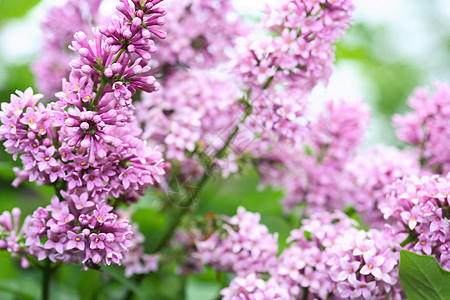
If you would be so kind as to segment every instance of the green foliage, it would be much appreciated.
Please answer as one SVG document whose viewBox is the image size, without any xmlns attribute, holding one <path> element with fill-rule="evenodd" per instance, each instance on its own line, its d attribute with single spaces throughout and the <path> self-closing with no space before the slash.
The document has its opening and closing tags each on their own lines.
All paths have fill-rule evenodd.
<svg viewBox="0 0 450 300">
<path fill-rule="evenodd" d="M 39 280 L 39 271 L 31 269 L 32 270 L 24 270 L 19 267 L 19 263 L 17 259 L 12 259 L 9 253 L 5 251 L 0 251 L 0 299 L 4 300 L 15 299 L 36 299 L 35 295 L 39 295 L 40 291 Z"/>
<path fill-rule="evenodd" d="M 20 0 L 20 3 L 16 0 L 1 0 L 0 3 L 0 21 L 3 19 L 16 18 L 24 16 L 28 11 L 40 2 L 40 0 Z"/>
<path fill-rule="evenodd" d="M 405 250 L 401 250 L 400 255 L 400 263 L 399 272 L 401 284 L 409 300 L 418 300 L 422 299 L 435 300 L 433 299 L 440 300 L 450 299 L 450 272 L 446 271 L 442 268 L 434 257 L 423 255 L 419 255 Z"/>
</svg>

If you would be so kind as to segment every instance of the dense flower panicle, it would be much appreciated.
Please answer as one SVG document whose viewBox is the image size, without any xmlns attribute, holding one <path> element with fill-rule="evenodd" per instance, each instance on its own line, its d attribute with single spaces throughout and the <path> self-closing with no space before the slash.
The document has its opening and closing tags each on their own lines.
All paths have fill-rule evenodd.
<svg viewBox="0 0 450 300">
<path fill-rule="evenodd" d="M 427 89 L 423 88 L 416 89 L 414 94 L 408 100 L 409 105 L 414 111 L 401 115 L 397 115 L 393 117 L 394 125 L 398 127 L 397 134 L 399 139 L 413 145 L 419 149 L 421 154 L 421 159 L 425 166 L 431 168 L 435 173 L 445 174 L 450 171 L 450 153 L 448 150 L 450 146 L 450 132 L 448 129 L 450 125 L 450 86 L 445 84 L 436 84 L 434 93 L 430 93 Z"/>
<path fill-rule="evenodd" d="M 262 156 L 280 144 L 293 147 L 303 142 L 306 127 L 304 114 L 307 104 L 307 100 L 300 91 L 294 89 L 277 91 L 270 89 L 263 92 L 259 95 L 251 100 L 252 112 L 242 127 L 240 137 L 247 135 L 248 143 L 241 142 L 232 144 L 234 150 L 239 153 L 246 151 L 257 157 Z"/>
<path fill-rule="evenodd" d="M 296 229 L 292 231 L 288 241 L 293 243 L 281 253 L 278 262 L 270 272 L 273 278 L 285 283 L 289 292 L 292 297 L 297 299 L 302 293 L 302 287 L 307 288 L 310 294 L 316 297 L 325 298 L 334 289 L 334 284 L 329 275 L 328 276 L 329 267 L 327 263 L 331 255 L 326 251 L 334 245 L 337 238 L 355 225 L 355 222 L 340 212 L 329 213 L 323 212 L 318 212 L 311 215 L 311 219 L 305 219 L 300 229 Z"/>
<path fill-rule="evenodd" d="M 294 147 L 289 144 L 273 145 L 273 150 L 266 154 L 260 156 L 261 163 L 257 166 L 265 184 L 270 184 L 285 188 L 286 192 L 283 204 L 285 210 L 289 211 L 297 205 L 303 202 L 307 204 L 310 211 L 326 209 L 331 211 L 336 209 L 340 209 L 350 201 L 349 194 L 353 184 L 345 167 L 351 156 L 362 139 L 369 120 L 369 111 L 367 106 L 359 102 L 354 103 L 343 101 L 336 102 L 328 101 L 324 110 L 315 117 L 310 116 L 309 124 L 303 131 L 302 141 Z"/>
<path fill-rule="evenodd" d="M 391 221 L 397 221 L 394 225 L 398 234 L 405 233 L 410 233 L 411 242 L 406 247 L 406 249 L 422 254 L 435 256 L 445 269 L 450 270 L 450 250 L 448 246 L 450 242 L 449 209 L 450 204 L 450 172 L 445 178 L 438 175 L 418 177 L 414 176 L 408 176 L 397 180 L 387 188 L 386 200 L 379 205 L 385 219 Z"/>
<path fill-rule="evenodd" d="M 21 259 L 21 266 L 26 269 L 29 265 L 29 263 L 23 254 L 29 251 L 25 249 L 24 240 L 24 229 L 28 224 L 30 220 L 30 216 L 27 216 L 21 229 L 19 227 L 21 212 L 19 208 L 13 208 L 11 213 L 8 211 L 4 211 L 0 216 L 0 249 L 5 250 L 11 253 L 14 257 L 19 255 Z"/>
<path fill-rule="evenodd" d="M 352 196 L 352 204 L 358 213 L 363 219 L 364 223 L 374 228 L 384 228 L 385 221 L 379 207 L 380 203 L 384 201 L 387 187 L 398 179 L 411 174 L 417 174 L 421 173 L 418 157 L 415 152 L 401 151 L 394 147 L 378 146 L 355 156 L 346 166 L 346 171 L 350 173 L 351 180 L 354 184 Z"/>
<path fill-rule="evenodd" d="M 208 264 L 214 269 L 221 271 L 231 271 L 239 275 L 246 275 L 255 272 L 267 272 L 276 262 L 276 256 L 278 249 L 277 234 L 270 234 L 266 226 L 260 224 L 260 215 L 256 213 L 247 212 L 243 207 L 239 207 L 236 215 L 230 218 L 224 218 L 225 223 L 223 226 L 224 233 L 216 232 L 206 240 L 196 242 L 198 252 L 197 256 L 203 264 Z"/>
<path fill-rule="evenodd" d="M 72 127 L 68 126 L 78 122 L 81 128 L 84 124 L 75 118 L 70 119 L 66 117 L 77 108 L 72 107 L 68 112 L 64 112 L 59 106 L 63 101 L 45 106 L 41 103 L 35 105 L 42 95 L 33 95 L 31 88 L 23 92 L 18 92 L 19 97 L 12 94 L 10 103 L 2 103 L 0 134 L 0 139 L 6 140 L 4 144 L 7 152 L 12 154 L 15 159 L 20 155 L 24 170 L 16 170 L 20 176 L 13 182 L 17 186 L 22 180 L 35 181 L 41 184 L 51 184 L 60 181 L 64 181 L 66 185 L 66 191 L 75 194 L 86 191 L 93 200 L 97 202 L 108 197 L 122 198 L 126 201 L 133 201 L 137 199 L 138 195 L 143 193 L 148 185 L 154 184 L 164 172 L 162 165 L 163 161 L 161 153 L 149 147 L 139 139 L 140 131 L 136 123 L 128 123 L 121 127 L 104 124 L 118 115 L 111 110 L 103 112 L 100 107 L 102 121 L 96 123 L 88 118 L 93 117 L 87 111 L 78 118 L 85 120 L 87 124 L 98 129 L 101 125 L 104 132 L 98 131 L 98 141 L 95 135 L 88 134 L 89 128 L 85 130 L 78 128 L 79 134 L 75 138 L 83 135 L 83 140 L 79 142 L 81 146 L 74 149 Z M 73 96 L 78 98 L 79 92 Z"/>
<path fill-rule="evenodd" d="M 79 87 L 79 83 L 84 83 L 94 90 L 101 87 L 105 82 L 103 94 L 97 95 L 95 99 L 85 102 L 92 106 L 102 105 L 99 101 L 103 95 L 113 93 L 116 98 L 125 98 L 125 103 L 118 102 L 122 105 L 130 106 L 126 100 L 134 94 L 137 89 L 149 92 L 157 90 L 159 86 L 154 77 L 150 75 L 150 68 L 148 64 L 151 58 L 151 53 L 156 51 L 152 37 L 166 38 L 166 33 L 157 28 L 164 23 L 165 8 L 156 6 L 161 0 L 132 1 L 133 5 L 127 0 L 121 0 L 116 9 L 121 13 L 121 17 L 114 15 L 110 26 L 102 26 L 93 28 L 93 39 L 89 40 L 85 32 L 79 30 L 74 36 L 74 40 L 70 48 L 81 56 L 71 62 L 72 72 L 79 72 L 81 78 L 76 78 L 74 83 L 71 77 L 70 83 Z M 110 101 L 105 101 L 105 105 Z"/>
<path fill-rule="evenodd" d="M 226 50 L 232 48 L 234 38 L 246 32 L 245 31 L 240 19 L 235 11 L 231 0 L 166 0 L 165 3 L 169 12 L 166 17 L 167 21 L 165 25 L 165 29 L 168 35 L 168 39 L 155 42 L 159 50 L 154 56 L 154 60 L 158 65 L 158 69 L 165 72 L 162 68 L 172 67 L 178 65 L 199 68 L 207 68 L 212 67 L 222 62 L 226 59 Z"/>
<path fill-rule="evenodd" d="M 34 95 L 32 89 L 28 88 L 25 92 L 16 91 L 17 95 L 11 95 L 11 103 L 3 102 L 1 107 L 0 118 L 2 124 L 0 127 L 0 140 L 4 140 L 5 151 L 13 155 L 15 161 L 21 153 L 20 158 L 23 164 L 24 170 L 28 172 L 29 176 L 28 181 L 53 182 L 64 176 L 60 173 L 61 163 L 54 158 L 57 149 L 53 146 L 53 139 L 58 138 L 55 135 L 54 128 L 60 128 L 63 123 L 63 114 L 57 110 L 55 104 L 49 104 L 46 106 L 37 101 L 43 97 L 39 94 Z"/>
<path fill-rule="evenodd" d="M 113 208 L 103 201 L 95 204 L 82 194 L 78 197 L 62 192 L 65 201 L 60 201 L 57 195 L 53 197 L 50 205 L 44 208 L 38 208 L 33 214 L 28 227 L 24 229 L 26 239 L 25 243 L 29 248 L 29 252 L 34 255 L 40 260 L 47 258 L 54 262 L 77 263 L 83 263 L 86 269 L 93 266 L 102 263 L 106 265 L 113 263 L 119 264 L 133 244 L 131 240 L 133 233 L 128 219 L 118 217 L 116 213 L 111 212 Z"/>
<path fill-rule="evenodd" d="M 87 31 L 94 25 L 102 22 L 103 16 L 100 15 L 99 8 L 102 0 L 69 0 L 62 6 L 55 6 L 50 8 L 45 20 L 43 21 L 42 26 L 45 33 L 42 50 L 39 57 L 33 65 L 33 69 L 39 90 L 47 97 L 51 97 L 60 90 L 62 78 L 67 78 L 71 70 L 69 64 L 71 60 L 75 58 L 74 52 L 68 51 L 68 47 L 73 39 L 73 34 L 78 30 Z"/>
<path fill-rule="evenodd" d="M 137 199 L 137 195 L 143 192 L 146 186 L 153 184 L 164 171 L 161 167 L 162 157 L 160 153 L 150 148 L 139 139 L 140 129 L 133 119 L 133 108 L 131 98 L 137 88 L 150 91 L 157 87 L 153 76 L 144 76 L 150 69 L 144 65 L 144 59 L 150 59 L 144 54 L 151 49 L 145 48 L 138 51 L 141 57 L 132 59 L 131 54 L 135 53 L 129 49 L 131 45 L 151 45 L 150 32 L 162 36 L 161 32 L 153 27 L 162 23 L 165 9 L 154 7 L 159 1 L 135 2 L 136 24 L 129 24 L 117 17 L 113 21 L 122 25 L 121 34 L 129 38 L 124 40 L 122 45 L 111 45 L 101 31 L 112 33 L 106 29 L 94 28 L 94 41 L 89 41 L 83 32 L 77 32 L 72 48 L 81 54 L 81 58 L 74 62 L 81 69 L 73 68 L 68 81 L 63 81 L 63 90 L 56 95 L 60 101 L 48 105 L 36 104 L 41 95 L 32 95 L 31 89 L 19 94 L 20 97 L 12 96 L 10 104 L 2 104 L 2 117 L 1 138 L 6 139 L 5 146 L 15 159 L 20 152 L 24 168 L 29 174 L 28 180 L 43 183 L 53 183 L 63 179 L 67 182 L 67 192 L 86 189 L 96 202 L 107 197 L 121 197 L 128 201 Z M 125 15 L 124 20 L 128 20 L 131 7 L 127 1 L 122 1 L 118 8 Z M 140 25 L 145 23 L 146 28 Z"/>
<path fill-rule="evenodd" d="M 310 219 L 304 220 L 300 229 L 292 230 L 289 240 L 292 244 L 283 251 L 275 268 L 271 271 L 272 277 L 286 285 L 291 296 L 296 299 L 302 295 L 304 288 L 308 288 L 310 297 L 327 298 L 331 292 L 336 299 L 362 299 L 401 298 L 397 272 L 398 254 L 392 250 L 397 244 L 395 238 L 376 230 L 364 231 L 355 229 L 355 222 L 340 212 L 329 213 L 319 212 L 312 215 Z"/>
<path fill-rule="evenodd" d="M 11 96 L 11 103 L 2 103 L 0 115 L 1 120 L 0 139 L 4 141 L 6 151 L 16 159 L 20 156 L 24 170 L 16 169 L 17 178 L 13 184 L 17 185 L 24 180 L 55 186 L 61 195 L 52 199 L 52 204 L 35 212 L 25 232 L 28 251 L 40 259 L 49 258 L 53 261 L 63 261 L 67 263 L 84 263 L 85 268 L 103 264 L 119 263 L 133 244 L 131 240 L 136 238 L 126 218 L 119 217 L 107 203 L 128 203 L 138 200 L 148 186 L 154 184 L 164 172 L 162 154 L 154 148 L 150 148 L 141 138 L 142 132 L 134 117 L 134 107 L 130 100 L 137 89 L 150 92 L 158 88 L 155 78 L 149 75 L 150 69 L 147 65 L 152 53 L 156 50 L 152 36 L 165 38 L 165 33 L 157 28 L 164 23 L 165 8 L 156 6 L 161 0 L 131 1 L 121 0 L 117 8 L 123 17 L 113 16 L 111 26 L 93 28 L 93 39 L 89 40 L 86 34 L 81 31 L 75 33 L 71 48 L 79 54 L 81 58 L 71 61 L 72 70 L 67 80 L 63 80 L 62 91 L 56 94 L 58 101 L 46 105 L 37 102 L 43 95 L 34 95 L 31 88 Z M 139 250 L 138 246 L 132 249 L 133 257 L 128 257 L 128 273 L 145 272 L 156 267 L 156 257 L 142 256 L 136 259 Z M 99 5 L 97 1 L 90 4 L 94 10 Z"/>
<path fill-rule="evenodd" d="M 251 273 L 245 276 L 238 276 L 233 279 L 228 287 L 222 289 L 220 293 L 223 300 L 288 300 L 292 299 L 285 288 L 284 288 L 272 278 L 266 281 L 260 278 L 255 273 Z"/>
<path fill-rule="evenodd" d="M 264 27 L 274 36 L 254 34 L 238 38 L 233 57 L 233 66 L 245 84 L 252 87 L 264 87 L 272 81 L 276 83 L 281 82 L 299 88 L 305 93 L 311 90 L 320 80 L 327 81 L 331 74 L 334 60 L 334 48 L 333 43 L 341 36 L 352 20 L 352 13 L 354 6 L 350 0 L 337 1 L 284 0 L 275 7 L 266 6 L 266 15 L 263 21 Z"/>
<path fill-rule="evenodd" d="M 335 284 L 334 294 L 338 297 L 342 299 L 403 299 L 404 297 L 398 278 L 399 250 L 399 240 L 387 230 L 385 232 L 374 229 L 372 229 L 367 232 L 352 228 L 337 238 L 334 245 L 329 251 L 331 256 L 328 262 L 330 276 Z"/>
<path fill-rule="evenodd" d="M 361 142 L 370 119 L 370 110 L 368 105 L 361 101 L 353 102 L 341 100 L 339 101 L 329 101 L 325 104 L 325 108 L 311 124 L 309 137 L 311 141 L 310 145 L 313 153 L 320 153 L 320 157 L 322 161 L 333 160 L 345 161 L 345 158 L 349 156 Z"/>
<path fill-rule="evenodd" d="M 243 114 L 243 108 L 237 101 L 241 94 L 238 88 L 230 80 L 228 76 L 221 74 L 219 70 L 208 70 L 192 69 L 184 72 L 179 72 L 168 79 L 161 91 L 144 96 L 143 101 L 137 105 L 137 119 L 144 124 L 144 132 L 143 137 L 149 140 L 149 143 L 164 144 L 165 158 L 179 162 L 181 166 L 181 174 L 195 176 L 203 170 L 196 160 L 201 161 L 194 152 L 201 152 L 212 157 L 223 146 L 235 125 Z M 237 165 L 232 161 L 226 161 L 223 165 L 223 174 L 237 172 Z"/>
</svg>

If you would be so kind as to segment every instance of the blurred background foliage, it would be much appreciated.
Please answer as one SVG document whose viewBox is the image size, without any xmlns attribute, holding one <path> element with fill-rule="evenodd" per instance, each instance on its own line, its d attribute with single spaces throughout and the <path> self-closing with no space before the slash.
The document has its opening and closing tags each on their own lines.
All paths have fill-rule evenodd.
<svg viewBox="0 0 450 300">
<path fill-rule="evenodd" d="M 379 143 L 398 144 L 390 121 L 392 114 L 408 110 L 405 101 L 417 85 L 430 85 L 434 80 L 445 81 L 449 76 L 450 54 L 449 12 L 441 8 L 445 1 L 399 1 L 405 5 L 412 6 L 420 14 L 420 19 L 410 20 L 408 14 L 401 16 L 403 10 L 390 12 L 387 6 L 385 14 L 392 16 L 383 21 L 383 15 L 374 21 L 363 14 L 357 17 L 354 25 L 337 45 L 336 56 L 336 73 L 330 81 L 330 89 L 335 90 L 338 85 L 338 96 L 344 95 L 352 89 L 371 104 L 373 119 L 367 144 Z M 52 295 L 54 299 L 122 299 L 128 289 L 136 291 L 136 296 L 147 299 L 216 299 L 219 291 L 226 283 L 225 275 L 216 274 L 209 269 L 199 275 L 190 275 L 183 279 L 171 272 L 176 266 L 167 266 L 157 273 L 147 276 L 139 285 L 124 277 L 119 267 L 105 269 L 101 272 L 93 270 L 82 272 L 80 266 L 65 266 L 59 268 L 52 284 Z M 220 214 L 233 215 L 240 204 L 249 210 L 261 212 L 262 223 L 268 226 L 271 232 L 279 232 L 279 240 L 283 243 L 291 229 L 298 226 L 289 216 L 284 217 L 279 202 L 283 192 L 267 189 L 258 189 L 259 178 L 255 172 L 250 171 L 238 178 L 215 179 L 203 190 L 195 215 L 202 216 L 211 211 Z M 14 59 L 8 54 L 7 45 L 11 43 L 20 45 L 21 41 L 11 41 L 23 37 L 11 34 L 11 29 L 20 25 L 21 30 L 27 30 L 27 26 L 39 26 L 37 15 L 40 0 L 4 0 L 0 0 L 0 101 L 9 101 L 10 94 L 34 85 L 30 66 L 37 54 L 39 46 Z M 24 215 L 32 212 L 39 206 L 45 206 L 52 195 L 52 188 L 24 183 L 17 190 L 10 185 L 15 176 L 11 168 L 16 165 L 8 154 L 0 150 L 0 211 L 9 210 L 16 206 L 21 208 Z M 11 260 L 8 253 L 0 251 L 0 299 L 35 299 L 40 293 L 40 270 L 22 270 L 16 260 Z M 132 219 L 138 223 L 146 238 L 146 249 L 151 251 L 162 237 L 171 215 L 169 211 L 160 212 L 160 206 L 151 192 L 133 207 L 135 213 Z M 392 21 L 396 14 L 406 22 L 419 22 L 417 34 L 422 36 L 421 43 L 430 43 L 435 50 L 418 49 L 417 39 L 407 30 Z M 364 6 L 363 1 L 356 1 L 356 5 Z"/>
</svg>

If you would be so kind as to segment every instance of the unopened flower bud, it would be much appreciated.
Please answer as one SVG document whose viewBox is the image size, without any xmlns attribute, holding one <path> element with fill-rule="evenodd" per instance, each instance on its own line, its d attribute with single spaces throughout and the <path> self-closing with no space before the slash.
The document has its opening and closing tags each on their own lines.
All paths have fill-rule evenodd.
<svg viewBox="0 0 450 300">
<path fill-rule="evenodd" d="M 80 125 L 80 127 L 81 129 L 87 131 L 85 130 L 89 130 L 90 126 L 87 122 L 82 122 Z"/>
</svg>

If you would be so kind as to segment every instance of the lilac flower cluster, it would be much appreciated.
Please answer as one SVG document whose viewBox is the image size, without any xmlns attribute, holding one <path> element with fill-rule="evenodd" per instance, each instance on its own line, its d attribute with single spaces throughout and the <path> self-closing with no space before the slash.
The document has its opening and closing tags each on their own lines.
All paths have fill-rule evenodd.
<svg viewBox="0 0 450 300">
<path fill-rule="evenodd" d="M 4 211 L 0 216 L 0 249 L 9 251 L 13 257 L 20 256 L 21 260 L 21 266 L 28 269 L 29 263 L 23 254 L 29 251 L 25 249 L 24 238 L 24 230 L 28 225 L 31 217 L 27 216 L 21 229 L 19 227 L 21 212 L 19 208 L 13 208 L 11 213 L 8 211 Z"/>
<path fill-rule="evenodd" d="M 372 229 L 367 232 L 360 230 L 352 229 L 347 231 L 335 241 L 335 245 L 330 249 L 331 257 L 327 264 L 330 268 L 329 274 L 336 285 L 334 292 L 340 299 L 387 299 L 400 299 L 404 298 L 398 279 L 399 247 L 395 236 L 389 234 L 388 230 L 384 232 L 378 230 Z"/>
<path fill-rule="evenodd" d="M 208 68 L 216 65 L 222 62 L 226 59 L 226 50 L 232 48 L 234 38 L 245 33 L 244 27 L 233 6 L 231 0 L 166 0 L 167 9 L 171 12 L 167 16 L 167 20 L 165 28 L 170 38 L 157 42 L 157 47 L 161 50 L 157 52 L 154 60 L 158 65 L 158 69 L 176 66 Z"/>
<path fill-rule="evenodd" d="M 159 176 L 164 174 L 162 154 L 149 146 L 141 139 L 142 132 L 134 118 L 134 108 L 130 98 L 139 90 L 150 92 L 159 88 L 155 78 L 149 74 L 148 64 L 152 53 L 156 50 L 152 37 L 165 37 L 165 33 L 157 28 L 164 23 L 165 8 L 156 6 L 162 0 L 134 1 L 121 0 L 116 9 L 122 16 L 112 16 L 112 25 L 93 28 L 93 40 L 89 40 L 83 31 L 75 33 L 71 48 L 81 56 L 71 62 L 72 70 L 68 79 L 63 81 L 62 91 L 56 94 L 59 101 L 45 105 L 37 102 L 42 96 L 33 94 L 31 88 L 11 96 L 11 103 L 2 103 L 0 137 L 9 153 L 16 159 L 20 156 L 24 170 L 15 170 L 18 177 L 13 184 L 26 180 L 55 186 L 58 196 L 53 197 L 51 205 L 36 210 L 28 226 L 23 229 L 26 234 L 26 245 L 31 253 L 40 259 L 49 258 L 53 261 L 63 261 L 69 263 L 83 262 L 86 268 L 100 264 L 120 263 L 135 239 L 127 218 L 120 218 L 107 203 L 129 203 L 137 200 L 147 187 L 159 181 Z"/>
<path fill-rule="evenodd" d="M 354 184 L 352 195 L 352 204 L 359 215 L 363 219 L 364 223 L 374 228 L 383 228 L 385 223 L 383 215 L 379 209 L 380 203 L 384 201 L 387 187 L 398 179 L 411 174 L 421 174 L 418 156 L 412 152 L 398 150 L 397 148 L 384 146 L 378 146 L 361 153 L 352 159 L 346 166 L 346 170 L 350 175 L 350 179 Z"/>
<path fill-rule="evenodd" d="M 449 223 L 450 201 L 450 172 L 445 178 L 438 175 L 418 177 L 414 176 L 409 176 L 399 179 L 387 188 L 387 194 L 386 201 L 379 205 L 385 219 L 391 221 L 395 221 L 394 227 L 397 234 L 409 235 L 407 241 L 406 249 L 422 254 L 431 255 L 435 256 L 445 269 L 450 270 L 450 228 Z"/>
<path fill-rule="evenodd" d="M 85 269 L 102 263 L 108 265 L 112 263 L 120 264 L 120 260 L 123 259 L 128 249 L 133 245 L 129 238 L 133 234 L 128 219 L 119 218 L 117 214 L 111 212 L 113 208 L 104 201 L 96 203 L 89 200 L 86 193 L 76 196 L 62 192 L 65 201 L 60 201 L 58 196 L 53 196 L 51 204 L 44 208 L 38 208 L 33 214 L 29 225 L 25 230 L 25 245 L 29 247 L 29 252 L 34 255 L 40 260 L 47 258 L 54 262 L 77 263 L 83 262 Z"/>
<path fill-rule="evenodd" d="M 276 256 L 278 249 L 277 234 L 271 235 L 266 226 L 260 224 L 260 215 L 256 213 L 247 212 L 243 207 L 239 207 L 236 215 L 230 218 L 224 218 L 225 224 L 223 225 L 224 233 L 216 232 L 206 240 L 197 242 L 198 257 L 203 264 L 207 264 L 219 271 L 231 271 L 239 275 L 246 275 L 253 272 L 267 272 L 276 262 Z"/>
<path fill-rule="evenodd" d="M 333 44 L 343 33 L 348 26 L 352 19 L 353 4 L 350 0 L 328 1 L 298 0 L 286 0 L 280 2 L 277 8 L 267 6 L 266 15 L 263 21 L 265 29 L 269 31 L 272 35 L 249 35 L 238 39 L 235 51 L 233 64 L 242 81 L 247 85 L 253 87 L 263 87 L 273 80 L 277 82 L 284 82 L 289 86 L 293 86 L 300 89 L 304 92 L 308 92 L 321 80 L 327 81 L 331 74 L 334 57 L 334 49 Z"/>
<path fill-rule="evenodd" d="M 235 270 L 227 269 L 238 274 L 228 286 L 220 292 L 225 299 L 297 299 L 301 298 L 308 299 L 402 299 L 403 295 L 398 280 L 399 245 L 397 237 L 390 232 L 385 232 L 373 229 L 366 232 L 356 228 L 356 222 L 339 211 L 331 213 L 321 211 L 313 214 L 310 219 L 304 219 L 300 228 L 292 231 L 288 240 L 291 244 L 285 249 L 270 267 L 269 272 L 270 277 L 264 280 L 265 275 L 255 270 L 240 273 Z M 255 250 L 264 244 L 258 244 L 253 246 Z M 198 249 L 205 250 L 209 253 L 209 249 Z M 240 260 L 239 263 L 247 263 Z M 229 253 L 234 250 L 230 248 Z"/>
<path fill-rule="evenodd" d="M 281 253 L 276 267 L 271 270 L 272 276 L 280 282 L 284 282 L 291 296 L 297 298 L 301 296 L 303 292 L 303 288 L 308 288 L 308 293 L 320 298 L 326 298 L 329 293 L 333 292 L 335 285 L 329 274 L 330 267 L 328 263 L 331 259 L 332 255 L 328 250 L 335 244 L 337 239 L 353 227 L 356 223 L 340 212 L 330 213 L 318 212 L 310 216 L 310 219 L 303 220 L 301 228 L 292 231 L 288 241 L 293 243 Z"/>
<path fill-rule="evenodd" d="M 421 158 L 424 165 L 432 169 L 434 173 L 445 174 L 450 172 L 450 153 L 448 150 L 450 146 L 450 133 L 448 129 L 450 122 L 450 86 L 445 84 L 436 84 L 434 93 L 431 94 L 426 88 L 420 88 L 416 89 L 414 95 L 408 99 L 408 104 L 414 111 L 401 115 L 394 116 L 394 125 L 398 127 L 397 134 L 400 140 L 404 141 L 413 145 L 420 150 Z"/>
<path fill-rule="evenodd" d="M 270 184 L 285 188 L 286 194 L 283 204 L 285 210 L 289 211 L 302 202 L 307 204 L 310 211 L 325 209 L 330 210 L 340 209 L 350 201 L 349 193 L 353 185 L 345 168 L 352 154 L 361 140 L 369 119 L 369 112 L 367 106 L 358 102 L 354 103 L 343 101 L 334 102 L 330 101 L 326 103 L 326 108 L 315 119 L 311 117 L 308 127 L 304 130 L 303 141 L 294 147 L 288 143 L 275 146 L 271 152 L 261 157 L 259 172 L 262 176 L 265 184 Z"/>
<path fill-rule="evenodd" d="M 255 156 L 261 156 L 266 154 L 271 149 L 276 148 L 278 144 L 294 147 L 303 141 L 303 137 L 307 126 L 301 122 L 304 117 L 307 102 L 300 91 L 293 89 L 276 91 L 272 89 L 264 90 L 260 95 L 254 97 L 251 101 L 252 109 L 252 114 L 246 121 L 243 126 L 244 130 L 248 131 L 248 139 L 252 142 L 247 144 L 243 143 L 246 148 L 239 149 L 239 144 L 235 147 L 240 152 L 246 150 L 250 152 Z"/>
<path fill-rule="evenodd" d="M 51 7 L 48 12 L 45 20 L 42 25 L 45 34 L 42 49 L 39 57 L 33 65 L 33 69 L 39 90 L 47 97 L 52 96 L 61 89 L 61 78 L 67 78 L 70 72 L 69 62 L 75 57 L 74 52 L 68 51 L 68 47 L 73 39 L 74 30 L 80 30 L 87 31 L 94 25 L 102 22 L 102 17 L 99 13 L 99 7 L 102 1 L 100 0 L 70 0 L 62 6 Z"/>
<path fill-rule="evenodd" d="M 223 300 L 270 300 L 289 300 L 291 299 L 286 289 L 280 286 L 278 282 L 272 278 L 266 281 L 260 278 L 255 273 L 251 273 L 245 276 L 238 276 L 233 279 L 228 287 L 222 289 L 220 293 Z"/>
<path fill-rule="evenodd" d="M 13 155 L 14 160 L 20 155 L 25 172 L 17 171 L 18 179 L 14 183 L 19 184 L 22 180 L 36 181 L 42 184 L 50 184 L 65 183 L 68 193 L 88 192 L 95 202 L 108 196 L 117 198 L 122 197 L 126 201 L 132 201 L 136 199 L 139 193 L 143 193 L 147 185 L 152 184 L 164 171 L 160 166 L 162 162 L 162 157 L 160 153 L 148 147 L 139 139 L 135 124 L 131 123 L 121 128 L 105 124 L 105 121 L 110 123 L 116 121 L 117 113 L 113 110 L 101 109 L 97 112 L 81 109 L 71 105 L 67 112 L 61 108 L 70 106 L 62 101 L 45 106 L 41 103 L 37 104 L 42 95 L 33 95 L 31 88 L 25 91 L 11 96 L 11 103 L 2 103 L 0 134 L 0 139 L 5 139 L 5 150 Z M 76 104 L 81 106 L 81 101 L 75 102 L 83 93 L 83 89 L 72 93 L 66 98 L 71 100 L 72 105 Z M 77 123 L 79 128 L 74 128 Z"/>
<path fill-rule="evenodd" d="M 231 82 L 229 77 L 223 74 L 217 69 L 206 70 L 198 69 L 192 69 L 187 71 L 179 72 L 168 78 L 161 90 L 152 94 L 145 95 L 142 102 L 138 104 L 137 119 L 145 125 L 143 137 L 156 144 L 161 144 L 165 146 L 164 152 L 166 158 L 180 164 L 180 174 L 195 177 L 201 173 L 202 169 L 200 164 L 201 160 L 196 153 L 202 153 L 212 157 L 223 146 L 232 128 L 241 117 L 243 113 L 243 107 L 236 100 L 242 95 L 236 85 Z M 237 166 L 230 156 L 223 166 L 222 170 L 224 175 L 237 171 Z"/>
</svg>

